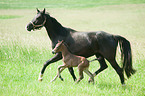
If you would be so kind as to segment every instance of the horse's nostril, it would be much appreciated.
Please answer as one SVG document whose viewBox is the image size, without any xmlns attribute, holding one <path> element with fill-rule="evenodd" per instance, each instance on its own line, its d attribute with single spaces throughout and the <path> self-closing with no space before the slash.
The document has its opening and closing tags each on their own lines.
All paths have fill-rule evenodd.
<svg viewBox="0 0 145 96">
<path fill-rule="evenodd" d="M 26 25 L 26 29 L 27 31 L 31 31 L 33 28 L 32 24 L 30 23 Z"/>
<path fill-rule="evenodd" d="M 27 31 L 31 31 L 31 30 L 27 25 L 26 29 Z"/>
</svg>

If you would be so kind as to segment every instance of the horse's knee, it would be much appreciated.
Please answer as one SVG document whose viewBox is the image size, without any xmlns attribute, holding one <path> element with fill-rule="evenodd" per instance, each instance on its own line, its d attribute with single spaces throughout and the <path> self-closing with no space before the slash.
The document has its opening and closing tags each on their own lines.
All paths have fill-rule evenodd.
<svg viewBox="0 0 145 96">
<path fill-rule="evenodd" d="M 43 67 L 47 67 L 50 63 L 48 61 L 44 63 L 43 66 Z"/>
</svg>

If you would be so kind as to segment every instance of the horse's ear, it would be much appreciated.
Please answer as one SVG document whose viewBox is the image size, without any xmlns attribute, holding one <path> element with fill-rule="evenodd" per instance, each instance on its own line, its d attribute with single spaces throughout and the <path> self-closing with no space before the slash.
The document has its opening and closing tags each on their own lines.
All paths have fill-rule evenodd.
<svg viewBox="0 0 145 96">
<path fill-rule="evenodd" d="M 43 14 L 45 14 L 45 9 L 44 7 Z"/>
<path fill-rule="evenodd" d="M 37 13 L 41 12 L 39 11 L 38 8 L 35 9 L 37 9 Z"/>
</svg>

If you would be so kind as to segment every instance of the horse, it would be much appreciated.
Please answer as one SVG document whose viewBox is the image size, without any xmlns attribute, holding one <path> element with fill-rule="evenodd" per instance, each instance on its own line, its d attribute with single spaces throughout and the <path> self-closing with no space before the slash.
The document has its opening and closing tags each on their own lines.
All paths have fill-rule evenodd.
<svg viewBox="0 0 145 96">
<path fill-rule="evenodd" d="M 83 73 L 84 72 L 90 77 L 93 81 L 92 81 L 94 85 L 94 78 L 94 77 L 92 73 L 88 70 L 89 68 L 89 62 L 86 58 L 81 56 L 77 56 L 73 54 L 70 53 L 65 45 L 63 40 L 60 42 L 59 40 L 55 47 L 52 51 L 53 54 L 55 54 L 59 52 L 63 53 L 62 54 L 63 59 L 62 59 L 64 64 L 59 66 L 58 68 L 58 72 L 56 76 L 55 77 L 51 82 L 55 81 L 58 76 L 63 82 L 63 79 L 60 74 L 65 68 L 74 67 L 78 67 L 79 75 L 79 79 L 75 82 L 78 83 L 84 78 Z"/>
<path fill-rule="evenodd" d="M 59 39 L 59 41 L 62 41 L 63 40 L 67 45 L 68 50 L 73 54 L 80 56 L 82 56 L 86 58 L 90 57 L 94 55 L 98 58 L 101 58 L 97 60 L 99 61 L 100 67 L 97 71 L 96 70 L 93 74 L 94 77 L 104 70 L 107 69 L 108 65 L 107 65 L 105 60 L 107 60 L 111 65 L 117 73 L 119 75 L 120 79 L 122 85 L 125 85 L 124 72 L 125 72 L 128 78 L 133 75 L 136 71 L 137 70 L 133 69 L 132 60 L 132 56 L 131 45 L 129 41 L 125 38 L 119 35 L 114 35 L 103 31 L 89 32 L 80 32 L 73 29 L 62 26 L 54 17 L 51 17 L 49 13 L 45 12 L 45 8 L 41 11 L 37 9 L 37 14 L 33 19 L 32 21 L 28 23 L 26 27 L 27 31 L 35 30 L 40 29 L 44 26 L 52 43 L 52 49 L 55 47 Z M 43 67 L 39 75 L 39 80 L 42 81 L 42 77 L 47 66 L 53 63 L 62 59 L 62 55 L 60 51 L 59 53 L 56 53 L 56 55 L 44 63 Z M 116 60 L 116 52 L 118 44 L 119 42 L 121 53 L 122 67 L 119 66 Z M 76 79 L 76 75 L 75 77 L 74 71 L 72 67 L 68 68 L 70 73 L 72 75 L 74 82 Z M 88 80 L 91 81 L 91 78 Z"/>
</svg>

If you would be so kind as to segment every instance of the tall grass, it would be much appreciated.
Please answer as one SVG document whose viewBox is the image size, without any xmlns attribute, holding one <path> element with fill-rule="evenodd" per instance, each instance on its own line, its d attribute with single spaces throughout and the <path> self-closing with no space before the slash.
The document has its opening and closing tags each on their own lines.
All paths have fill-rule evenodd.
<svg viewBox="0 0 145 96">
<path fill-rule="evenodd" d="M 57 80 L 53 83 L 49 83 L 57 73 L 57 66 L 62 64 L 62 61 L 60 61 L 48 66 L 45 72 L 43 82 L 38 82 L 38 76 L 41 69 L 46 60 L 50 59 L 54 56 L 51 52 L 51 43 L 44 28 L 42 30 L 28 33 L 25 29 L 26 24 L 32 19 L 35 14 L 35 10 L 17 10 L 9 10 L 1 9 L 0 24 L 0 71 L 0 96 L 31 96 L 33 95 L 38 96 L 42 95 L 44 96 L 48 95 L 53 96 L 58 96 L 62 95 L 67 96 L 80 96 L 98 96 L 103 95 L 108 96 L 112 95 L 114 96 L 118 95 L 131 96 L 145 96 L 145 69 L 145 57 L 144 38 L 145 34 L 144 29 L 145 21 L 144 16 L 145 18 L 145 9 L 144 4 L 134 5 L 128 4 L 130 5 L 120 5 L 102 6 L 95 8 L 83 9 L 79 10 L 65 9 L 49 9 L 49 11 L 53 17 L 54 17 L 63 25 L 79 30 L 86 31 L 103 30 L 113 34 L 117 34 L 121 35 L 126 38 L 131 42 L 133 54 L 133 66 L 138 72 L 126 81 L 126 86 L 122 87 L 118 76 L 107 61 L 108 69 L 104 71 L 95 77 L 95 85 L 90 84 L 86 83 L 89 77 L 86 74 L 84 79 L 79 84 L 75 84 L 67 69 L 62 73 L 62 77 L 64 78 L 64 82 Z M 99 67 L 99 63 L 96 61 L 90 64 L 90 68 L 91 72 L 95 72 Z M 78 72 L 76 67 L 75 72 L 78 78 Z M 120 54 L 118 52 L 117 57 L 118 62 Z M 7 18 L 3 18 L 2 16 L 7 16 Z M 93 57 L 88 59 L 95 58 Z"/>
</svg>

